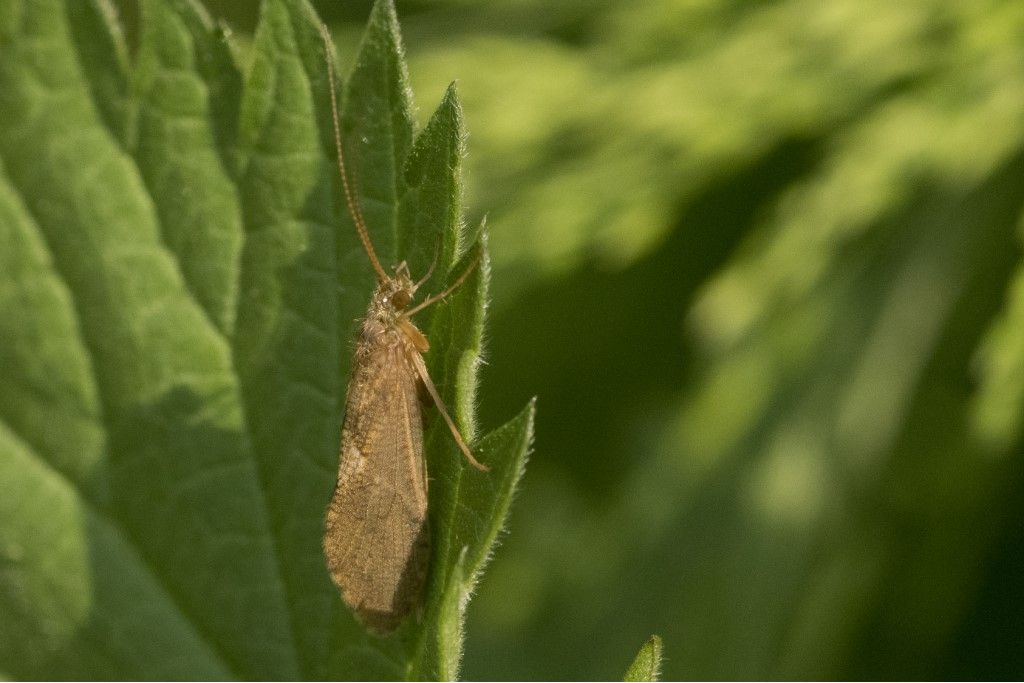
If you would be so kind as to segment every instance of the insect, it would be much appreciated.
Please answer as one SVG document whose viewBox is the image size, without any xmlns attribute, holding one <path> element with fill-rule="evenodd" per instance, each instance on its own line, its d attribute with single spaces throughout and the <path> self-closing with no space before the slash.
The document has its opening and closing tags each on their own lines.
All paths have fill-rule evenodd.
<svg viewBox="0 0 1024 683">
<path fill-rule="evenodd" d="M 382 266 L 373 247 L 361 209 L 351 187 L 345 165 L 334 82 L 331 43 L 325 27 L 320 26 L 326 52 L 338 166 L 348 210 L 378 280 L 356 346 L 346 400 L 337 484 L 326 515 L 324 550 L 329 571 L 342 596 L 365 626 L 381 634 L 390 633 L 421 604 L 429 557 L 430 544 L 427 517 L 427 476 L 423 450 L 423 418 L 420 402 L 421 388 L 429 395 L 468 461 L 483 472 L 488 469 L 476 460 L 458 430 L 429 375 L 422 355 L 430 348 L 427 339 L 410 318 L 451 293 L 463 283 L 479 262 L 479 254 L 456 280 L 443 291 L 413 306 L 414 295 L 433 273 L 433 264 L 421 280 L 414 282 L 404 261 L 390 275 Z"/>
</svg>

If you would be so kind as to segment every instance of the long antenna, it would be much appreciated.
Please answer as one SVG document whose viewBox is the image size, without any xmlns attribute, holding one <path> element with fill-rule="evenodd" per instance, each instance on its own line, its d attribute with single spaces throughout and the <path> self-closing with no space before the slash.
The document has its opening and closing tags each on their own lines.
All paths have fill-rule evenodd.
<svg viewBox="0 0 1024 683">
<path fill-rule="evenodd" d="M 332 116 L 337 154 L 337 162 L 344 190 L 347 205 L 361 241 L 376 273 L 378 281 L 383 283 L 390 279 L 379 260 L 370 239 L 364 218 L 357 200 L 351 188 L 344 160 L 341 132 L 334 80 L 334 59 L 333 44 L 325 24 L 321 23 L 319 27 L 325 47 L 325 55 L 332 110 Z"/>
</svg>

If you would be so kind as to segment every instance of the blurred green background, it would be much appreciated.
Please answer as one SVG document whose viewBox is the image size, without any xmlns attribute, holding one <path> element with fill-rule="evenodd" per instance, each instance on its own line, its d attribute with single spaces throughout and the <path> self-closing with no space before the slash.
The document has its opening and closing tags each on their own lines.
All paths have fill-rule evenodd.
<svg viewBox="0 0 1024 683">
<path fill-rule="evenodd" d="M 646 2 L 505 0 L 398 1 L 421 120 L 434 108 L 449 80 L 458 79 L 470 132 L 467 189 L 471 221 L 488 214 L 495 268 L 488 353 L 481 394 L 482 425 L 496 426 L 536 394 L 539 398 L 536 447 L 506 537 L 468 612 L 465 676 L 472 679 L 615 678 L 650 633 L 664 636 L 666 678 L 995 678 L 1024 676 L 1024 492 L 1021 419 L 1024 414 L 1024 275 L 1020 263 L 1024 192 L 1024 3 L 873 0 L 655 0 Z M 369 2 L 315 2 L 350 59 L 369 10 Z M 257 16 L 256 1 L 206 0 L 245 42 Z"/>
</svg>

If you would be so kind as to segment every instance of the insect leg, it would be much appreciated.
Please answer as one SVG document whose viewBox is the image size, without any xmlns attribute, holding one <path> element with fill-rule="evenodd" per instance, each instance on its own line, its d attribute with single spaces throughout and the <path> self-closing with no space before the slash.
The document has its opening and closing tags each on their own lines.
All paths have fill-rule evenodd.
<svg viewBox="0 0 1024 683">
<path fill-rule="evenodd" d="M 425 364 L 421 355 L 410 349 L 407 353 L 416 371 L 434 402 L 438 410 L 447 424 L 459 448 L 470 463 L 476 468 L 487 473 L 490 468 L 476 460 L 466 444 L 453 420 L 449 414 L 438 392 L 429 375 Z"/>
<path fill-rule="evenodd" d="M 458 277 L 452 285 L 440 293 L 429 297 L 411 309 L 403 312 L 402 317 L 407 318 L 424 309 L 434 303 L 441 300 L 449 295 L 461 285 L 478 265 L 481 259 L 482 251 L 479 251 L 465 271 Z"/>
</svg>

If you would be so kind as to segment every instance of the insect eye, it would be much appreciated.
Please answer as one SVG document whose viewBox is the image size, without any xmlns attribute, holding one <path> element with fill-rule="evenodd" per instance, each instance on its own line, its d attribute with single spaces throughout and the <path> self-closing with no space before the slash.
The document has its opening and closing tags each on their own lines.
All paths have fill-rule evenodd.
<svg viewBox="0 0 1024 683">
<path fill-rule="evenodd" d="M 391 297 L 393 307 L 398 310 L 404 310 L 411 302 L 411 297 L 410 293 L 404 290 L 399 290 L 393 294 L 392 299 Z"/>
</svg>

